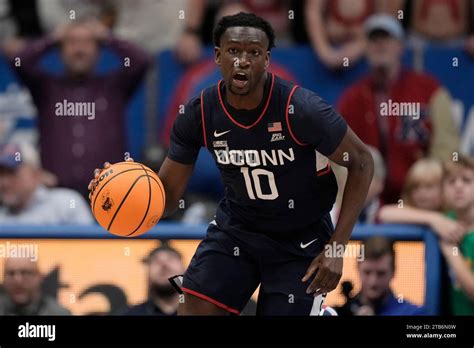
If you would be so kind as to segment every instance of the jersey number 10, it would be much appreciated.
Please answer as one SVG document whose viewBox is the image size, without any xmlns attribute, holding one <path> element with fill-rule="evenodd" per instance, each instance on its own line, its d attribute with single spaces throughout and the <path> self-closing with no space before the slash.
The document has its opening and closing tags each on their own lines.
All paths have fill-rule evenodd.
<svg viewBox="0 0 474 348">
<path fill-rule="evenodd" d="M 270 171 L 262 169 L 254 169 L 249 172 L 249 167 L 241 167 L 241 171 L 243 174 L 248 195 L 250 199 L 255 200 L 257 196 L 257 198 L 264 200 L 275 200 L 278 196 L 278 191 L 275 182 L 274 174 Z M 261 187 L 260 181 L 262 176 L 267 177 L 270 189 L 270 193 L 263 193 Z M 255 188 L 255 191 L 252 186 L 252 181 Z"/>
</svg>

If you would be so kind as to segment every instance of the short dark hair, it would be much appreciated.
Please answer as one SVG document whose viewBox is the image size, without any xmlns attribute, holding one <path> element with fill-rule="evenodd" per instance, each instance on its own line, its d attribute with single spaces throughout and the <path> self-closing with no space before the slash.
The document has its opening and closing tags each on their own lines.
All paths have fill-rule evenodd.
<svg viewBox="0 0 474 348">
<path fill-rule="evenodd" d="M 275 36 L 274 31 L 270 23 L 254 14 L 250 13 L 240 12 L 234 15 L 222 17 L 217 23 L 214 29 L 213 34 L 213 42 L 216 47 L 220 47 L 220 41 L 221 37 L 228 28 L 233 27 L 250 27 L 260 29 L 265 33 L 269 41 L 268 50 L 269 52 L 275 45 Z"/>
<path fill-rule="evenodd" d="M 364 260 L 377 260 L 381 258 L 386 255 L 391 255 L 391 266 L 393 271 L 395 271 L 395 255 L 394 246 L 392 241 L 382 236 L 374 236 L 369 238 L 363 242 L 365 255 Z"/>
<path fill-rule="evenodd" d="M 169 252 L 173 254 L 182 261 L 182 256 L 180 252 L 174 248 L 166 244 L 164 244 L 160 246 L 151 250 L 149 254 L 142 260 L 145 263 L 149 263 L 152 258 L 157 254 L 161 252 Z"/>
</svg>

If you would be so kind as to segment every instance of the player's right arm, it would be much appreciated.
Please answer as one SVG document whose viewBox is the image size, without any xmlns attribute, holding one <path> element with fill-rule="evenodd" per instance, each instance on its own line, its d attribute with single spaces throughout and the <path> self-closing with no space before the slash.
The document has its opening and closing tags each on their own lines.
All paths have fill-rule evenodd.
<svg viewBox="0 0 474 348">
<path fill-rule="evenodd" d="M 200 98 L 196 97 L 190 100 L 185 106 L 184 113 L 180 113 L 176 116 L 170 136 L 170 145 L 168 154 L 158 173 L 165 189 L 166 197 L 165 215 L 172 213 L 178 206 L 179 200 L 182 198 L 188 182 L 190 178 L 201 147 L 204 145 L 201 116 Z"/>
<path fill-rule="evenodd" d="M 177 209 L 180 199 L 182 198 L 188 182 L 193 170 L 194 165 L 180 163 L 167 157 L 164 161 L 158 173 L 158 175 L 164 186 L 166 197 L 164 216 L 167 216 Z"/>
<path fill-rule="evenodd" d="M 199 98 L 194 98 L 186 104 L 183 114 L 178 114 L 174 122 L 170 138 L 170 146 L 168 154 L 159 171 L 158 175 L 163 184 L 165 191 L 166 199 L 164 216 L 171 214 L 178 206 L 179 202 L 182 198 L 188 182 L 191 176 L 200 148 L 204 145 Z M 98 177 L 101 170 L 97 169 L 94 172 L 94 178 L 89 185 L 89 191 L 96 177 Z M 103 167 L 106 168 L 111 165 L 106 162 Z M 126 161 L 134 161 L 130 157 Z"/>
</svg>

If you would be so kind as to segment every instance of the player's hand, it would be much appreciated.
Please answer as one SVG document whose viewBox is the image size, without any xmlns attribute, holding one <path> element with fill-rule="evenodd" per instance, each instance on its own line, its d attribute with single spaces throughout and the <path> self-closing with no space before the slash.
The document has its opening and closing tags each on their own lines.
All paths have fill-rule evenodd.
<svg viewBox="0 0 474 348">
<path fill-rule="evenodd" d="M 467 229 L 465 226 L 440 214 L 436 214 L 430 223 L 430 226 L 442 240 L 452 244 L 458 244 L 466 233 Z"/>
<path fill-rule="evenodd" d="M 343 256 L 331 256 L 327 257 L 324 252 L 321 252 L 311 263 L 302 281 L 305 282 L 317 271 L 316 275 L 306 291 L 308 293 L 314 293 L 314 296 L 318 296 L 319 294 L 328 293 L 336 288 L 342 275 L 343 261 Z"/>
<path fill-rule="evenodd" d="M 92 188 L 94 187 L 94 183 L 97 179 L 102 171 L 108 168 L 112 165 L 108 162 L 104 162 L 103 169 L 95 168 L 93 172 L 94 174 L 94 178 L 90 181 L 88 185 L 89 194 L 89 198 L 90 200 L 91 192 Z M 125 161 L 132 162 L 134 161 L 133 158 L 129 157 L 127 157 Z"/>
</svg>

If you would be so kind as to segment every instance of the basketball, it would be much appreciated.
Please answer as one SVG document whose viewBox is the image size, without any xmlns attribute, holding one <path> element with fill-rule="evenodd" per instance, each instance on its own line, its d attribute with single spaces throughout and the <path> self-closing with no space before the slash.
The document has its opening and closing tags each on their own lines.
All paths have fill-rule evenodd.
<svg viewBox="0 0 474 348">
<path fill-rule="evenodd" d="M 154 226 L 163 215 L 165 204 L 165 193 L 163 185 L 155 172 L 142 164 L 135 162 L 120 162 L 102 170 L 92 186 L 90 201 L 92 211 L 95 218 L 102 227 L 112 234 L 124 237 L 136 237 L 146 232 Z"/>
</svg>

